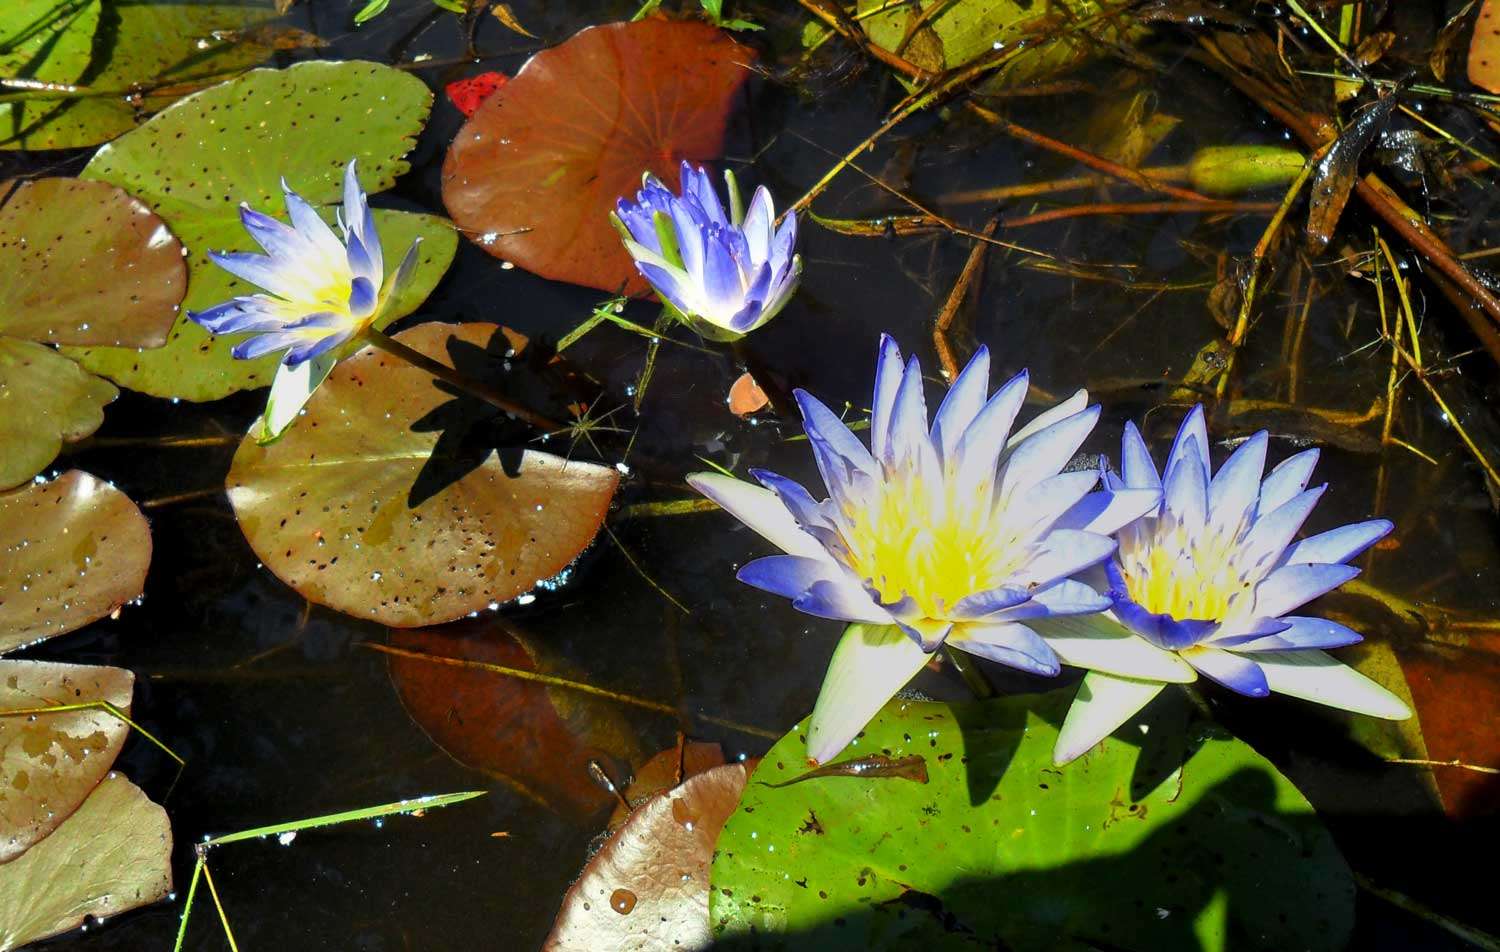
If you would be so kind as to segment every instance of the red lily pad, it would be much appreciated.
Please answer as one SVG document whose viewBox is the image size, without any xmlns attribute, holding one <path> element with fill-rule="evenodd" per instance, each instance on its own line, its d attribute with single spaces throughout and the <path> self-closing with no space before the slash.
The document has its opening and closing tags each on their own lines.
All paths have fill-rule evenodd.
<svg viewBox="0 0 1500 952">
<path fill-rule="evenodd" d="M 457 399 L 428 373 L 372 347 L 340 362 L 309 402 L 300 421 L 277 442 L 263 447 L 249 434 L 237 450 L 225 485 L 242 530 L 264 565 L 310 601 L 396 628 L 443 624 L 523 594 L 561 572 L 594 540 L 620 481 L 616 469 L 530 450 L 496 451 L 488 428 L 497 412 L 470 398 Z M 508 393 L 523 381 L 525 340 L 492 324 L 426 324 L 398 334 L 396 339 L 438 361 L 452 364 Z"/>
<path fill-rule="evenodd" d="M 82 627 L 109 614 L 141 594 L 152 552 L 148 523 L 138 508 L 123 492 L 85 472 L 74 470 L 49 483 L 28 485 L 0 496 L 0 621 L 0 654 Z"/>
<path fill-rule="evenodd" d="M 587 28 L 557 47 L 537 54 L 501 89 L 484 101 L 458 134 L 448 154 L 443 171 L 444 201 L 455 223 L 487 252 L 542 276 L 610 291 L 626 286 L 632 293 L 645 289 L 607 216 L 621 196 L 634 194 L 647 170 L 675 188 L 681 160 L 702 162 L 721 155 L 729 111 L 756 55 L 720 30 L 703 23 L 650 19 Z"/>
<path fill-rule="evenodd" d="M 445 93 L 452 104 L 466 117 L 472 116 L 485 99 L 508 82 L 509 78 L 506 74 L 496 71 L 490 71 L 449 83 L 444 87 Z"/>
<path fill-rule="evenodd" d="M 1482 767 L 1500 768 L 1500 684 L 1500 658 L 1477 652 L 1461 661 L 1420 651 L 1403 656 L 1402 663 L 1420 719 L 1429 759 L 1440 761 L 1457 761 Z M 1500 777 L 1458 767 L 1433 767 L 1433 775 L 1449 816 L 1466 817 L 1500 814 Z"/>
<path fill-rule="evenodd" d="M 709 867 L 721 827 L 737 808 L 753 765 L 738 763 L 714 767 L 653 798 L 637 809 L 591 860 L 565 897 L 552 931 L 543 946 L 544 952 L 590 952 L 602 949 L 705 949 L 713 942 L 709 927 Z"/>
<path fill-rule="evenodd" d="M 502 618 L 494 616 L 439 628 L 391 631 L 388 659 L 389 675 L 408 714 L 438 746 L 460 763 L 490 775 L 562 815 L 581 819 L 597 814 L 614 799 L 590 777 L 590 760 L 611 767 L 637 759 L 635 735 L 619 712 L 598 697 L 509 675 L 502 668 L 578 680 L 578 675 L 546 656 L 544 649 Z"/>
</svg>

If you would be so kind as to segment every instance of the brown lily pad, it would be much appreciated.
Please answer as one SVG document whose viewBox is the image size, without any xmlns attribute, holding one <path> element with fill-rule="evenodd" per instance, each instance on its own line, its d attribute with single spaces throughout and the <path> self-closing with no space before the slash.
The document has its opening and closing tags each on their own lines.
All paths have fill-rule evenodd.
<svg viewBox="0 0 1500 952">
<path fill-rule="evenodd" d="M 1440 654 L 1416 651 L 1401 659 L 1420 720 L 1428 759 L 1459 762 L 1492 769 L 1500 768 L 1500 683 L 1500 660 L 1489 654 L 1473 653 L 1460 661 Z M 1448 815 L 1461 818 L 1500 814 L 1500 776 L 1458 767 L 1435 767 L 1432 772 Z"/>
<path fill-rule="evenodd" d="M 755 60 L 754 51 L 732 40 L 727 33 L 703 23 L 650 19 L 588 27 L 557 47 L 538 53 L 509 81 L 480 105 L 455 139 L 443 168 L 444 201 L 455 223 L 487 252 L 542 276 L 611 291 L 626 285 L 633 294 L 645 288 L 607 217 L 621 196 L 633 195 L 648 170 L 676 188 L 681 160 L 702 162 L 721 155 L 729 111 Z"/>
<path fill-rule="evenodd" d="M 616 803 L 607 825 L 608 832 L 613 832 L 623 824 L 632 811 L 652 796 L 679 785 L 686 779 L 726 762 L 721 745 L 710 742 L 686 741 L 681 744 L 656 753 L 637 769 L 622 795 L 631 808 L 627 810 L 625 803 Z"/>
<path fill-rule="evenodd" d="M 0 269 L 0 334 L 44 343 L 152 348 L 163 345 L 187 290 L 187 270 L 183 247 L 159 216 L 120 188 L 101 182 L 59 178 L 45 178 L 18 184 L 0 182 L 0 196 L 10 195 L 0 208 L 0 253 L 7 265 Z"/>
<path fill-rule="evenodd" d="M 0 576 L 0 654 L 70 631 L 102 618 L 141 594 L 153 550 L 147 521 L 133 502 L 118 489 L 82 471 L 72 470 L 50 483 L 32 484 L 0 496 L 0 551 L 5 561 Z"/>
<path fill-rule="evenodd" d="M 236 453 L 226 482 L 242 531 L 266 567 L 309 600 L 397 628 L 441 624 L 519 596 L 564 570 L 592 541 L 602 523 L 620 479 L 615 469 L 530 450 L 500 453 L 453 435 L 466 424 L 450 389 L 440 389 L 428 373 L 371 347 L 340 363 L 307 405 L 303 418 L 279 442 L 263 447 L 248 435 Z M 464 348 L 493 354 L 495 367 L 509 367 L 520 337 L 506 337 L 497 325 L 429 323 L 399 334 L 396 339 L 437 360 Z"/>
<path fill-rule="evenodd" d="M 388 659 L 390 677 L 407 712 L 433 741 L 461 763 L 494 777 L 562 815 L 583 818 L 598 814 L 613 798 L 591 778 L 590 761 L 612 769 L 636 759 L 637 747 L 634 733 L 615 708 L 597 697 L 506 674 L 505 669 L 576 679 L 576 675 L 546 656 L 544 649 L 499 617 L 493 616 L 439 628 L 392 631 Z"/>
<path fill-rule="evenodd" d="M 129 725 L 105 709 L 93 708 L 38 714 L 0 716 L 0 831 L 0 865 L 14 860 L 68 819 L 107 774 L 126 740 Z M 45 707 L 76 705 L 96 701 L 108 702 L 128 716 L 134 684 L 134 674 L 121 668 L 29 661 L 0 661 L 0 714 Z"/>
<path fill-rule="evenodd" d="M 160 900 L 171 891 L 171 828 L 165 811 L 123 776 L 111 772 L 61 827 L 16 859 L 0 868 L 0 950 L 16 949 L 43 938 L 72 930 L 90 917 L 105 918 Z"/>
<path fill-rule="evenodd" d="M 709 866 L 721 827 L 737 808 L 751 769 L 746 763 L 719 766 L 687 779 L 681 786 L 658 794 L 637 810 L 592 859 L 563 899 L 563 906 L 543 947 L 546 952 L 595 952 L 602 949 L 705 949 L 712 943 L 708 920 Z"/>
</svg>

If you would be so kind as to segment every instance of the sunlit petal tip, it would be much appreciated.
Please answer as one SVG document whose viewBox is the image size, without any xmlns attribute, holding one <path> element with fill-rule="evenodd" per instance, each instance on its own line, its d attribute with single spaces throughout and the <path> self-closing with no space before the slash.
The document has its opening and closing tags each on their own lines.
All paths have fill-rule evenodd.
<svg viewBox="0 0 1500 952">
<path fill-rule="evenodd" d="M 1272 691 L 1352 712 L 1392 720 L 1402 720 L 1412 716 L 1411 710 L 1401 698 L 1366 676 L 1318 649 L 1258 653 L 1255 658 L 1265 675 Z"/>
<path fill-rule="evenodd" d="M 809 756 L 820 764 L 832 759 L 850 743 L 888 701 L 922 670 L 929 658 L 911 638 L 894 626 L 851 625 L 847 628 L 833 654 L 810 721 L 807 740 Z"/>
<path fill-rule="evenodd" d="M 1089 672 L 1080 686 L 1078 694 L 1066 715 L 1054 748 L 1054 761 L 1059 767 L 1080 757 L 1119 728 L 1157 696 L 1166 685 L 1162 683 L 1121 678 L 1098 672 Z"/>
</svg>

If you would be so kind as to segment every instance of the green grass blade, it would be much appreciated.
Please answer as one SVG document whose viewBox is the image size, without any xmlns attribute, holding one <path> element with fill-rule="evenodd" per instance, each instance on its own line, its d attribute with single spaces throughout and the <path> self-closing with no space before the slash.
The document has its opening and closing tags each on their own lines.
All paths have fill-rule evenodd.
<svg viewBox="0 0 1500 952">
<path fill-rule="evenodd" d="M 455 793 L 418 797 L 381 805 L 273 825 L 208 838 L 203 841 L 204 846 L 213 846 L 327 826 L 444 807 L 485 795 L 486 791 L 467 791 Z"/>
</svg>

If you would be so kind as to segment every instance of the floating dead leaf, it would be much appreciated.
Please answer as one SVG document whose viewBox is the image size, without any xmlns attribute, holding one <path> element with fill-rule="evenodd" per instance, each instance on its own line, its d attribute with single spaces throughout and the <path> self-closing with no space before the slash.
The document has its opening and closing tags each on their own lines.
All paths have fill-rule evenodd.
<svg viewBox="0 0 1500 952">
<path fill-rule="evenodd" d="M 711 943 L 708 918 L 709 865 L 721 827 L 739 805 L 751 768 L 743 762 L 715 767 L 686 780 L 681 786 L 659 794 L 637 809 L 592 859 L 563 899 L 563 906 L 543 947 L 546 952 L 596 952 L 603 949 L 706 949 Z"/>
<path fill-rule="evenodd" d="M 648 798 L 678 785 L 688 778 L 725 763 L 725 758 L 719 743 L 687 741 L 682 744 L 656 753 L 636 770 L 633 778 L 623 793 L 625 800 L 635 808 Z M 612 833 L 626 820 L 630 813 L 623 804 L 617 802 L 607 824 L 607 830 Z"/>
<path fill-rule="evenodd" d="M 738 416 L 744 417 L 753 414 L 768 405 L 769 398 L 750 373 L 746 372 L 736 379 L 729 390 L 728 403 L 731 412 Z"/>
<path fill-rule="evenodd" d="M 1450 17 L 1440 30 L 1430 49 L 1428 62 L 1435 79 L 1440 83 L 1448 81 L 1451 72 L 1459 57 L 1461 47 L 1460 42 L 1467 28 L 1469 15 L 1478 0 L 1469 0 L 1459 10 Z"/>
<path fill-rule="evenodd" d="M 160 900 L 171 891 L 171 831 L 166 812 L 123 776 L 112 773 L 94 789 L 78 810 L 54 832 L 18 858 L 0 868 L 0 952 L 16 949 L 40 939 L 72 930 L 90 917 L 105 918 Z"/>
<path fill-rule="evenodd" d="M 70 631 L 102 618 L 141 594 L 152 550 L 148 523 L 134 503 L 115 487 L 75 469 L 47 484 L 31 484 L 0 497 L 0 654 Z"/>
<path fill-rule="evenodd" d="M 493 616 L 439 628 L 391 631 L 388 665 L 391 680 L 408 714 L 434 742 L 461 763 L 491 775 L 563 815 L 582 819 L 598 814 L 613 798 L 592 780 L 588 767 L 591 759 L 616 766 L 638 759 L 635 736 L 618 711 L 601 698 L 505 673 L 505 669 L 576 679 L 576 673 L 547 658 L 545 651 L 504 620 Z"/>
<path fill-rule="evenodd" d="M 486 99 L 455 139 L 443 168 L 443 199 L 456 224 L 486 251 L 542 276 L 611 291 L 627 286 L 634 294 L 646 288 L 607 218 L 619 197 L 633 194 L 648 170 L 675 189 L 681 160 L 701 162 L 720 156 L 731 103 L 750 73 L 755 53 L 706 23 L 650 19 L 589 27 L 558 46 L 537 54 L 498 92 Z"/>
<path fill-rule="evenodd" d="M 446 623 L 525 593 L 562 572 L 590 544 L 602 523 L 620 479 L 616 469 L 528 450 L 499 449 L 491 428 L 508 422 L 485 403 L 456 400 L 426 372 L 370 347 L 340 363 L 312 398 L 299 422 L 278 442 L 262 447 L 248 434 L 235 456 L 225 485 L 242 530 L 264 565 L 311 601 L 398 628 Z M 522 383 L 524 339 L 492 324 L 428 323 L 396 335 L 398 340 L 433 358 L 458 363 L 466 373 L 511 393 Z"/>
<path fill-rule="evenodd" d="M 30 715 L 0 716 L 0 831 L 0 865 L 15 859 L 67 820 L 108 773 L 127 737 L 128 725 L 106 710 L 96 708 Z M 13 660 L 0 662 L 0 713 L 104 701 L 128 715 L 134 686 L 134 674 L 121 668 Z"/>
<path fill-rule="evenodd" d="M 1399 101 L 1399 89 L 1387 92 L 1365 109 L 1345 128 L 1314 169 L 1311 183 L 1307 236 L 1310 251 L 1315 254 L 1321 252 L 1331 239 L 1358 176 L 1359 161 L 1365 150 L 1384 128 Z"/>
<path fill-rule="evenodd" d="M 524 28 L 520 23 L 509 3 L 494 3 L 490 8 L 491 14 L 503 25 L 514 32 L 533 39 L 537 39 L 536 35 Z"/>
</svg>

